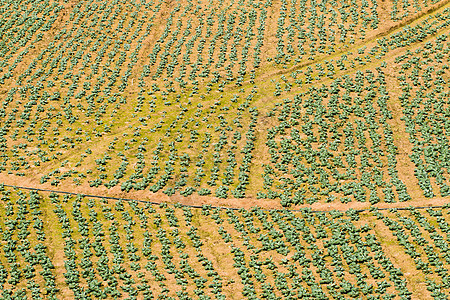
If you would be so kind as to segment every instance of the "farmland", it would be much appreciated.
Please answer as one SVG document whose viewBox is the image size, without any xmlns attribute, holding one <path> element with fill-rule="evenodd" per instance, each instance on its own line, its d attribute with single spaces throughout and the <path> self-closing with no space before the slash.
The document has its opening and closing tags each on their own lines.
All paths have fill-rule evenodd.
<svg viewBox="0 0 450 300">
<path fill-rule="evenodd" d="M 450 209 L 450 1 L 416 0 L 387 1 L 375 0 L 208 0 L 26 1 L 0 1 L 0 102 L 0 285 L 4 299 L 107 299 L 348 299 L 447 299 L 449 294 L 447 233 Z"/>
</svg>

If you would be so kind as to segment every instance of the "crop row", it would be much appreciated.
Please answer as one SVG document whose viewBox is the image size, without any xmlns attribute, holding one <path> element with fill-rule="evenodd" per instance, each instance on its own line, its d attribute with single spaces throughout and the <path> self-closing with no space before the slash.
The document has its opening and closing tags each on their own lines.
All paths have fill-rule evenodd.
<svg viewBox="0 0 450 300">
<path fill-rule="evenodd" d="M 9 203 L 5 208 L 9 213 L 2 230 L 11 229 L 15 216 L 24 214 L 24 218 L 4 241 L 2 257 L 4 291 L 42 297 L 46 286 L 48 295 L 59 296 L 58 289 L 49 289 L 56 284 L 67 297 L 82 299 L 125 297 L 132 299 L 190 299 L 198 297 L 206 299 L 244 298 L 249 299 L 296 298 L 313 299 L 368 298 L 410 299 L 410 293 L 402 271 L 394 265 L 377 238 L 374 229 L 353 211 L 314 214 L 306 210 L 300 213 L 281 211 L 266 212 L 258 209 L 236 211 L 212 209 L 208 206 L 198 209 L 163 204 L 156 206 L 139 204 L 134 202 L 112 202 L 51 194 L 24 193 L 3 188 L 3 201 Z M 18 229 L 43 208 L 52 208 L 39 216 L 42 222 L 35 221 L 33 226 L 42 242 L 43 259 L 50 268 L 48 273 L 39 273 L 47 280 L 40 290 L 13 284 L 28 276 L 28 265 L 22 260 L 13 261 L 10 257 L 18 257 L 26 238 Z M 23 202 L 33 202 L 35 206 L 23 206 Z"/>
</svg>

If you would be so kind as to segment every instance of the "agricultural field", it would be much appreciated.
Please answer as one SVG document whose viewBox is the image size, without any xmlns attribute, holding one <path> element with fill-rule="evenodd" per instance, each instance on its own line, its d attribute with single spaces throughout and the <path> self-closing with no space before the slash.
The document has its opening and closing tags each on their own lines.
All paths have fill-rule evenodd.
<svg viewBox="0 0 450 300">
<path fill-rule="evenodd" d="M 96 197 L 45 192 L 26 191 L 1 185 L 0 211 L 4 217 L 1 229 L 0 283 L 2 287 L 2 298 L 9 299 L 73 298 L 80 299 L 299 299 L 447 299 L 450 290 L 448 270 L 450 263 L 449 254 L 450 206 L 421 210 L 413 208 L 381 210 L 377 208 L 362 212 L 350 209 L 345 212 L 335 210 L 316 212 L 306 208 L 297 211 L 279 210 L 215 208 L 207 204 L 199 208 L 176 204 L 153 204 L 143 201 L 119 201 Z"/>
<path fill-rule="evenodd" d="M 447 233 L 450 209 L 450 1 L 438 0 L 120 0 L 19 0 L 0 2 L 0 287 L 2 299 L 427 299 L 449 299 Z"/>
<path fill-rule="evenodd" d="M 218 209 L 206 205 L 200 208 L 168 204 L 153 205 L 136 202 L 112 201 L 51 193 L 24 192 L 2 186 L 1 212 L 5 217 L 2 226 L 2 257 L 0 261 L 2 293 L 4 299 L 33 297 L 89 299 L 108 298 L 149 299 L 340 299 L 409 299 L 413 293 L 424 296 L 446 297 L 448 290 L 447 258 L 448 242 L 442 235 L 448 228 L 449 210 L 442 209 L 423 214 L 413 210 L 402 213 L 369 212 L 362 216 L 354 210 L 314 213 L 307 209 L 297 212 L 282 210 L 267 211 L 257 208 L 249 210 Z M 401 231 L 403 235 L 397 235 L 398 241 L 390 240 L 398 248 L 404 247 L 404 253 L 390 253 L 379 234 L 383 230 Z M 401 229 L 403 223 L 416 233 L 410 240 Z M 423 279 L 427 286 L 416 286 L 415 280 Z M 405 271 L 416 270 L 413 277 Z"/>
<path fill-rule="evenodd" d="M 448 28 L 450 24 L 450 9 L 446 2 L 358 2 L 354 1 L 248 2 L 124 2 L 116 1 L 42 2 L 38 5 L 19 1 L 2 6 L 1 39 L 0 92 L 2 96 L 0 174 L 5 183 L 26 182 L 30 185 L 101 194 L 136 193 L 140 196 L 198 203 L 202 201 L 269 203 L 284 207 L 334 202 L 392 203 L 421 198 L 446 197 L 449 192 L 446 154 L 448 147 L 446 112 L 448 96 Z M 425 106 L 417 107 L 412 99 L 431 98 L 441 103 L 436 112 L 432 100 Z M 428 118 L 414 117 L 422 111 L 429 114 Z M 420 135 L 423 130 L 430 131 L 425 138 Z"/>
</svg>

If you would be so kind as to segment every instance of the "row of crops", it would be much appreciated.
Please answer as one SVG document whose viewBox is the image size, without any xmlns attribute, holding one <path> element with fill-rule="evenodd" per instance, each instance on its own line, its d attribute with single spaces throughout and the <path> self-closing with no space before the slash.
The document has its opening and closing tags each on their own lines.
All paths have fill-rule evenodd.
<svg viewBox="0 0 450 300">
<path fill-rule="evenodd" d="M 413 295 L 437 299 L 447 299 L 449 293 L 448 272 L 449 263 L 448 252 L 449 208 L 377 211 L 358 213 L 352 209 L 345 212 L 334 211 L 317 213 L 306 209 L 299 212 L 280 210 L 266 211 L 256 208 L 249 210 L 214 209 L 208 206 L 197 208 L 167 204 L 153 205 L 135 202 L 111 201 L 50 193 L 27 192 L 1 187 L 1 211 L 4 221 L 1 226 L 0 284 L 2 288 L 2 298 L 9 299 L 75 298 L 82 299 L 114 298 L 141 299 L 224 299 L 228 298 L 257 299 L 409 299 Z M 422 289 L 413 285 L 414 277 L 419 277 L 427 285 Z M 406 260 L 399 264 L 399 256 L 411 257 Z"/>
<path fill-rule="evenodd" d="M 48 3 L 36 12 L 33 7 L 17 4 L 23 10 L 24 16 L 32 14 L 34 18 L 28 18 L 22 35 L 13 35 L 18 25 L 8 21 L 2 29 L 6 37 L 11 37 L 11 43 L 3 43 L 1 82 L 7 86 L 12 85 L 25 88 L 29 85 L 40 86 L 48 91 L 62 91 L 69 97 L 88 100 L 102 95 L 109 97 L 125 91 L 136 92 L 142 89 L 155 91 L 164 87 L 163 99 L 176 90 L 190 86 L 194 92 L 205 79 L 209 87 L 214 83 L 231 81 L 240 84 L 249 76 L 254 79 L 255 69 L 267 61 L 260 57 L 265 53 L 270 53 L 272 48 L 272 33 L 270 28 L 277 28 L 275 35 L 278 40 L 275 61 L 286 60 L 298 55 L 295 62 L 304 63 L 302 56 L 308 54 L 308 60 L 314 60 L 315 52 L 326 54 L 339 53 L 344 49 L 343 45 L 356 38 L 364 40 L 363 27 L 367 27 L 367 19 L 375 18 L 371 27 L 376 27 L 379 22 L 377 15 L 384 11 L 374 2 L 370 8 L 368 2 L 356 3 L 330 3 L 302 2 L 300 11 L 296 2 L 280 4 L 243 2 L 226 6 L 217 14 L 217 8 L 223 4 L 210 2 L 206 7 L 188 2 L 182 10 L 179 2 L 165 19 L 161 14 L 167 10 L 165 2 L 152 3 L 124 2 L 116 1 L 98 4 L 94 0 L 71 5 L 55 3 Z M 31 26 L 33 21 L 42 25 L 45 14 L 51 15 L 42 32 L 35 34 L 40 26 Z M 55 26 L 51 38 L 44 34 L 59 17 L 64 26 Z M 422 24 L 421 32 L 426 32 L 433 22 L 429 20 L 431 24 Z M 166 23 L 164 28 L 154 28 L 163 18 Z M 371 51 L 363 60 L 369 60 L 376 53 Z M 274 22 L 279 12 L 277 25 L 265 22 Z M 333 39 L 341 31 L 338 43 Z M 2 11 L 6 15 L 11 12 L 6 9 Z M 365 13 L 365 8 L 370 9 L 372 13 Z M 62 16 L 57 15 L 63 10 Z M 359 16 L 361 9 L 363 17 Z"/>
<path fill-rule="evenodd" d="M 279 203 L 284 207 L 329 203 L 330 211 L 222 208 L 140 201 L 127 201 L 6 187 L 0 183 L 0 294 L 2 299 L 218 299 L 370 299 L 449 299 L 450 206 L 427 208 L 380 209 L 376 206 L 395 207 L 397 202 L 450 196 L 449 118 L 450 6 L 446 0 L 263 0 L 170 0 L 82 0 L 0 1 L 0 176 L 6 180 L 26 179 L 26 183 L 64 190 L 103 190 L 113 194 L 135 192 L 155 202 L 167 199 L 196 203 L 205 195 L 226 202 L 231 198 L 264 203 Z M 353 201 L 371 204 L 370 211 L 330 210 Z"/>
<path fill-rule="evenodd" d="M 14 5 L 3 4 L 2 14 L 7 17 L 0 28 L 6 38 L 2 43 L 2 82 L 23 85 L 40 83 L 49 88 L 62 87 L 72 96 L 82 97 L 89 93 L 80 88 L 79 81 L 108 95 L 133 89 L 133 78 L 137 79 L 135 86 L 149 88 L 162 77 L 166 78 L 164 85 L 195 86 L 205 79 L 215 81 L 218 77 L 243 83 L 245 75 L 272 61 L 298 63 L 323 55 L 337 52 L 346 44 L 354 44 L 366 39 L 366 29 L 376 33 L 380 22 L 388 20 L 394 24 L 401 18 L 385 16 L 387 3 L 380 5 L 375 1 L 283 1 L 279 3 L 254 1 L 238 2 L 211 1 L 203 3 L 177 1 L 169 5 L 163 1 L 113 1 L 107 2 L 90 0 L 73 3 L 54 1 L 44 1 L 38 6 L 30 5 L 28 1 L 16 1 Z M 414 10 L 409 9 L 411 3 L 403 1 L 403 14 L 417 13 L 435 2 L 414 3 Z M 399 6 L 394 1 L 388 9 L 395 16 Z M 31 55 L 35 58 L 30 65 L 26 58 Z"/>
<path fill-rule="evenodd" d="M 393 202 L 410 200 L 411 190 L 397 167 L 405 153 L 397 150 L 399 138 L 395 136 L 395 116 L 391 104 L 399 99 L 392 89 L 390 52 L 398 53 L 414 44 L 438 36 L 431 49 L 423 52 L 430 64 L 439 64 L 425 87 L 424 97 L 436 84 L 437 103 L 446 99 L 448 39 L 446 31 L 450 22 L 450 10 L 445 7 L 377 40 L 365 39 L 361 29 L 369 29 L 385 18 L 385 3 L 348 1 L 298 2 L 236 2 L 180 3 L 129 1 L 60 3 L 48 1 L 36 6 L 20 2 L 1 11 L 5 15 L 14 8 L 26 17 L 0 24 L 5 34 L 0 71 L 3 77 L 0 87 L 3 92 L 0 116 L 0 172 L 10 175 L 35 177 L 42 184 L 73 186 L 118 188 L 122 191 L 143 190 L 188 196 L 195 194 L 239 198 L 245 197 L 279 199 L 284 206 L 339 201 Z M 287 57 L 286 46 L 270 49 L 274 35 L 281 43 L 290 41 L 310 43 L 321 36 L 308 50 L 326 51 L 318 45 L 336 35 L 338 28 L 356 31 L 335 44 L 358 40 L 351 49 L 336 49 L 336 57 L 293 69 L 255 83 L 265 73 L 241 71 L 244 81 L 241 87 L 229 86 L 236 68 L 256 69 L 244 55 L 255 51 L 261 58 L 260 69 L 275 66 L 261 57 Z M 427 146 L 418 140 L 412 160 L 420 186 L 427 197 L 448 195 L 445 149 L 448 142 L 440 138 L 439 146 L 427 132 Z M 414 14 L 433 5 L 432 1 L 414 2 L 403 1 L 403 10 Z M 191 74 L 191 68 L 199 68 L 194 74 L 205 72 L 206 66 L 219 72 L 200 79 Z M 191 77 L 192 86 L 186 90 L 177 85 L 183 76 Z M 433 128 L 446 127 L 446 120 L 425 121 Z M 406 100 L 401 103 L 406 109 L 409 105 Z M 429 108 L 420 114 L 437 110 Z M 444 129 L 436 129 L 436 136 Z"/>
<path fill-rule="evenodd" d="M 2 70 L 7 71 L 2 77 L 2 82 L 7 85 L 14 84 L 26 88 L 30 84 L 49 90 L 65 91 L 69 97 L 88 100 L 103 95 L 108 98 L 118 92 L 141 88 L 158 90 L 161 83 L 155 79 L 163 77 L 166 94 L 174 91 L 174 81 L 179 83 L 182 87 L 186 85 L 185 78 L 197 88 L 201 77 L 211 77 L 211 83 L 218 82 L 219 78 L 240 78 L 237 82 L 242 82 L 244 74 L 251 72 L 246 70 L 247 52 L 254 48 L 256 61 L 252 68 L 259 66 L 259 53 L 264 53 L 268 50 L 260 51 L 267 34 L 265 30 L 266 8 L 273 4 L 269 1 L 265 5 L 239 2 L 238 6 L 225 7 L 218 18 L 215 14 L 216 4 L 210 3 L 205 12 L 199 13 L 201 6 L 190 3 L 182 10 L 179 3 L 171 13 L 164 28 L 156 41 L 150 40 L 159 29 L 153 27 L 153 22 L 158 22 L 162 17 L 163 3 L 122 3 L 118 1 L 99 4 L 92 1 L 86 3 L 80 2 L 71 6 L 52 3 L 39 10 L 47 13 L 51 16 L 46 28 L 52 25 L 60 11 L 71 11 L 68 15 L 64 13 L 61 19 L 67 23 L 52 36 L 52 41 L 43 41 L 44 32 L 37 34 L 38 38 L 30 41 L 29 36 L 35 36 L 35 30 L 23 35 L 14 36 L 11 21 L 2 28 L 6 36 L 11 36 L 16 44 L 23 39 L 26 47 L 16 48 L 4 41 L 3 50 Z M 296 11 L 296 2 L 289 4 L 283 2 L 281 13 L 289 9 L 291 26 L 283 26 L 284 20 L 279 19 L 277 33 L 279 44 L 286 39 L 283 32 L 287 29 L 289 42 L 300 41 L 311 42 L 311 51 L 323 51 L 324 46 L 316 47 L 316 29 L 328 36 L 325 41 L 335 35 L 336 20 L 328 24 L 324 15 L 317 16 L 318 12 L 327 14 L 335 9 L 340 11 L 342 22 L 352 25 L 358 24 L 358 9 L 353 9 L 357 3 L 341 3 L 342 8 L 335 8 L 335 3 L 302 3 L 302 7 L 310 6 L 319 8 L 306 13 L 304 17 Z M 35 14 L 35 19 L 27 20 L 27 24 L 43 18 L 32 9 L 25 14 Z M 197 48 L 197 62 L 192 63 L 189 56 Z M 278 45 L 278 56 L 285 57 L 283 46 Z M 142 48 L 149 42 L 154 45 L 152 49 Z M 23 60 L 31 55 L 35 58 L 29 63 Z M 230 61 L 223 69 L 229 73 L 219 72 L 226 61 Z M 203 75 L 198 78 L 195 74 L 200 71 L 200 67 L 206 69 L 199 73 Z M 289 50 L 290 55 L 304 50 Z M 214 48 L 220 48 L 220 54 L 214 54 Z M 237 77 L 233 70 L 240 65 Z M 43 48 L 38 54 L 30 50 Z M 179 76 L 171 75 L 180 68 Z M 347 42 L 346 37 L 341 37 L 341 43 Z M 16 5 L 27 10 L 30 6 Z M 348 16 L 357 13 L 350 20 L 346 20 Z M 233 40 L 230 52 L 227 46 Z M 238 59 L 237 54 L 242 51 L 242 57 Z M 344 25 L 339 23 L 342 30 L 346 30 Z M 208 63 L 204 64 L 205 56 L 208 57 Z M 234 10 L 230 15 L 226 15 L 230 9 Z M 351 9 L 352 13 L 346 13 L 345 9 Z M 256 30 L 257 19 L 261 23 Z M 253 39 L 257 35 L 257 41 L 255 45 Z M 260 18 L 256 9 L 261 10 Z M 209 48 L 208 54 L 202 52 Z M 202 29 L 206 26 L 206 34 Z M 235 28 L 235 22 L 240 25 Z M 219 24 L 215 24 L 217 17 Z M 4 9 L 5 14 L 10 12 Z M 241 37 L 246 33 L 246 38 Z M 210 40 L 210 45 L 205 44 Z M 213 60 L 217 56 L 218 61 Z"/>
<path fill-rule="evenodd" d="M 390 203 L 398 201 L 406 201 L 410 199 L 404 183 L 399 179 L 396 167 L 398 150 L 393 141 L 393 133 L 388 120 L 394 118 L 387 106 L 389 94 L 386 88 L 385 74 L 380 67 L 375 73 L 368 70 L 365 74 L 358 70 L 354 78 L 348 76 L 333 81 L 332 85 L 318 88 L 310 88 L 307 92 L 296 95 L 293 100 L 287 99 L 272 112 L 280 120 L 280 124 L 269 129 L 267 133 L 267 144 L 270 155 L 270 163 L 265 165 L 264 184 L 267 193 L 260 193 L 258 197 L 281 198 L 285 205 L 311 203 L 320 201 L 334 202 L 337 198 L 344 203 L 352 201 L 369 202 L 373 204 L 383 201 Z"/>
<path fill-rule="evenodd" d="M 405 253 L 413 260 L 416 270 L 420 270 L 424 275 L 425 282 L 428 290 L 434 299 L 448 299 L 450 288 L 448 275 L 449 261 L 448 253 L 449 249 L 449 241 L 448 236 L 449 226 L 448 219 L 449 213 L 448 209 L 427 209 L 426 212 L 417 210 L 412 208 L 408 213 L 399 213 L 394 210 L 389 213 L 385 213 L 375 212 L 376 217 L 386 225 L 395 237 L 397 241 L 402 247 Z"/>
<path fill-rule="evenodd" d="M 263 211 L 259 209 L 237 211 L 212 209 L 206 206 L 200 209 L 163 204 L 155 206 L 131 202 L 113 202 L 51 193 L 43 195 L 2 188 L 2 210 L 5 222 L 1 226 L 2 233 L 1 280 L 3 297 L 59 298 L 63 295 L 68 298 L 85 299 L 109 298 L 146 299 L 223 299 L 227 298 L 268 299 L 293 298 L 313 299 L 364 298 L 373 299 L 410 299 L 411 291 L 403 272 L 396 266 L 377 237 L 375 229 L 352 211 L 315 214 L 306 210 L 300 213 L 285 211 Z"/>
<path fill-rule="evenodd" d="M 449 118 L 450 114 L 449 107 L 450 102 L 449 83 L 449 56 L 450 48 L 448 35 L 439 35 L 433 40 L 426 43 L 422 46 L 397 58 L 398 66 L 398 73 L 397 80 L 402 92 L 398 97 L 401 103 L 404 115 L 402 118 L 405 125 L 405 130 L 409 135 L 409 140 L 413 145 L 412 152 L 409 156 L 415 167 L 414 173 L 423 192 L 426 197 L 433 197 L 437 195 L 444 197 L 450 195 L 449 178 L 449 141 L 450 127 Z"/>
</svg>

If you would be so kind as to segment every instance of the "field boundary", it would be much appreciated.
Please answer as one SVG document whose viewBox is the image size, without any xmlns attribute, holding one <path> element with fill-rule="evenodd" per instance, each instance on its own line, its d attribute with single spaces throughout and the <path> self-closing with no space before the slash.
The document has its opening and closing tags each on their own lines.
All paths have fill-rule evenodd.
<svg viewBox="0 0 450 300">
<path fill-rule="evenodd" d="M 283 209 L 275 208 L 273 209 L 263 208 L 256 206 L 255 208 L 265 211 L 280 211 L 299 212 L 322 213 L 333 211 L 346 212 L 351 210 L 358 213 L 376 210 L 389 210 L 393 209 L 398 210 L 423 209 L 434 209 L 450 207 L 450 202 L 442 205 L 419 206 L 397 207 L 380 207 L 372 206 L 368 208 L 357 209 L 349 208 L 345 210 L 334 209 L 326 210 L 314 210 L 307 207 L 296 209 Z M 83 198 L 95 198 L 119 201 L 136 202 L 157 205 L 169 202 L 160 202 L 145 200 L 139 200 L 130 198 L 126 198 L 109 196 L 103 196 L 72 192 L 57 190 L 12 185 L 0 183 L 0 189 L 3 187 L 9 187 L 15 189 L 19 189 L 64 194 L 79 196 Z M 201 209 L 205 207 L 208 207 L 212 209 L 231 210 L 238 211 L 242 209 L 247 210 L 246 208 L 230 207 L 206 205 L 192 205 L 179 203 L 175 203 L 182 207 L 187 207 Z"/>
</svg>

